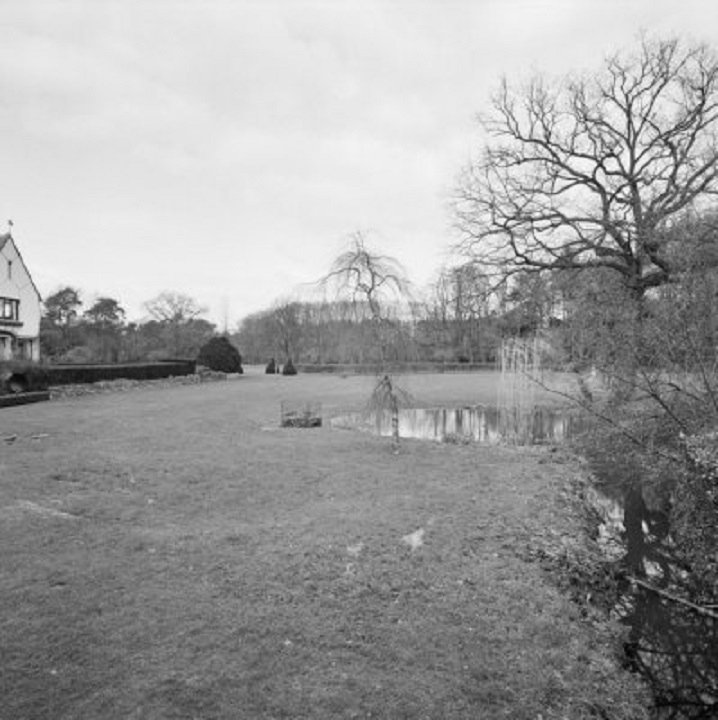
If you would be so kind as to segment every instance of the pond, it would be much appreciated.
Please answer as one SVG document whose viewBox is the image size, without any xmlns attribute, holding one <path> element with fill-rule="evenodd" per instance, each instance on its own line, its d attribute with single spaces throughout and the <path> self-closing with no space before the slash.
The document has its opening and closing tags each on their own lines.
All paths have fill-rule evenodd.
<svg viewBox="0 0 718 720">
<path fill-rule="evenodd" d="M 594 504 L 603 514 L 604 522 L 600 529 L 600 537 L 608 547 L 619 548 L 618 559 L 634 582 L 627 582 L 616 612 L 620 620 L 630 630 L 625 646 L 626 664 L 633 671 L 640 673 L 652 688 L 655 704 L 652 716 L 657 720 L 693 720 L 718 717 L 718 612 L 708 610 L 712 617 L 681 601 L 681 586 L 685 584 L 686 572 L 674 556 L 670 535 L 669 517 L 667 513 L 650 509 L 640 488 L 633 488 L 619 497 L 598 495 Z"/>
<path fill-rule="evenodd" d="M 563 409 L 534 407 L 529 409 L 515 408 L 502 409 L 484 406 L 469 406 L 456 408 L 408 408 L 399 410 L 399 434 L 401 438 L 411 438 L 434 441 L 468 441 L 493 444 L 504 442 L 527 445 L 561 442 L 577 435 L 584 430 L 584 421 L 576 412 Z M 391 414 L 386 412 L 367 417 L 358 414 L 336 418 L 332 421 L 332 426 L 363 429 L 389 437 L 392 433 Z"/>
</svg>

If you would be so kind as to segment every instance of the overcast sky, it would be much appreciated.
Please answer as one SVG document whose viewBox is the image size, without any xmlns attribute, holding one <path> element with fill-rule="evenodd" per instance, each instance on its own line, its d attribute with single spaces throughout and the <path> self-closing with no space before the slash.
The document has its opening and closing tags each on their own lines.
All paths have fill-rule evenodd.
<svg viewBox="0 0 718 720">
<path fill-rule="evenodd" d="M 0 0 L 0 232 L 12 218 L 13 235 L 43 296 L 66 284 L 78 287 L 88 305 L 99 295 L 116 297 L 134 320 L 143 317 L 142 303 L 165 290 L 188 293 L 210 309 L 209 318 L 221 325 L 268 306 L 324 273 L 352 231 L 370 231 L 370 243 L 403 262 L 415 284 L 424 285 L 449 258 L 453 236 L 447 200 L 456 176 L 479 140 L 475 119 L 503 74 L 518 80 L 538 71 L 556 74 L 598 67 L 609 52 L 633 45 L 641 29 L 662 36 L 676 34 L 718 45 L 718 2 L 714 0 L 260 0 L 119 0 Z"/>
</svg>

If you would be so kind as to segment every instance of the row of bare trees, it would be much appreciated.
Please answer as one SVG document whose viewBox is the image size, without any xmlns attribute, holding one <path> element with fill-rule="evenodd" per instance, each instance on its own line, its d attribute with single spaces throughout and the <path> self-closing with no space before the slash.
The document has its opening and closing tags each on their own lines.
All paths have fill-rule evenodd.
<svg viewBox="0 0 718 720">
<path fill-rule="evenodd" d="M 384 304 L 380 320 L 367 301 L 342 299 L 305 301 L 287 299 L 277 302 L 273 307 L 244 318 L 235 336 L 246 357 L 256 363 L 268 357 L 291 357 L 302 363 L 345 363 L 364 364 L 377 362 L 382 358 L 400 362 L 433 361 L 455 361 L 491 362 L 495 356 L 497 319 L 489 314 L 470 314 L 461 309 L 457 315 L 455 304 L 443 304 L 446 298 L 439 298 L 437 302 L 417 300 Z M 377 336 L 377 326 L 383 331 Z"/>
<path fill-rule="evenodd" d="M 604 271 L 596 270 L 579 275 L 576 271 L 513 274 L 501 284 L 495 284 L 479 263 L 469 260 L 440 271 L 436 281 L 422 292 L 408 285 L 408 291 L 382 299 L 380 321 L 367 299 L 326 292 L 320 286 L 315 300 L 284 298 L 265 310 L 247 316 L 240 323 L 234 338 L 250 363 L 265 362 L 268 357 L 291 358 L 301 363 L 342 363 L 361 364 L 376 363 L 382 358 L 398 362 L 460 362 L 490 364 L 495 363 L 502 338 L 539 332 L 551 339 L 554 351 L 551 361 L 555 367 L 577 369 L 593 364 L 592 354 L 597 346 L 593 325 L 612 286 Z M 386 337 L 376 335 L 376 325 L 383 327 Z"/>
</svg>

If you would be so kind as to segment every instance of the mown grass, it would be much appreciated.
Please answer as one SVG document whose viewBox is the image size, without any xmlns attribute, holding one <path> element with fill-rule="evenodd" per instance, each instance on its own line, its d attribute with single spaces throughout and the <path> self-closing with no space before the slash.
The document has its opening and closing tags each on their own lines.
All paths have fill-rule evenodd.
<svg viewBox="0 0 718 720">
<path fill-rule="evenodd" d="M 4 410 L 0 416 L 0 539 L 2 543 L 0 717 L 15 718 L 564 718 L 640 718 L 642 693 L 620 670 L 606 628 L 588 624 L 521 550 L 553 518 L 552 487 L 563 466 L 543 462 L 545 451 L 405 441 L 397 456 L 385 440 L 343 429 L 279 429 L 280 400 L 321 400 L 325 416 L 362 409 L 373 378 L 320 376 L 274 377 L 251 372 L 236 381 L 75 398 Z M 411 393 L 427 404 L 493 402 L 496 377 L 489 374 L 408 378 Z M 403 537 L 423 529 L 423 544 L 413 550 Z"/>
</svg>

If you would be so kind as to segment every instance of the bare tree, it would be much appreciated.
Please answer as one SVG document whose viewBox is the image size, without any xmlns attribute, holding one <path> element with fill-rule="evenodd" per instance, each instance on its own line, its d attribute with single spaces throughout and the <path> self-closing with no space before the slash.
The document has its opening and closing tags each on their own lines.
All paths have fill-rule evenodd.
<svg viewBox="0 0 718 720">
<path fill-rule="evenodd" d="M 462 248 L 501 276 L 527 270 L 577 269 L 603 267 L 618 273 L 634 298 L 640 301 L 649 288 L 661 286 L 673 278 L 674 266 L 665 238 L 671 225 L 693 211 L 702 211 L 714 199 L 718 186 L 718 59 L 705 45 L 688 46 L 677 39 L 655 40 L 642 38 L 636 54 L 617 54 L 595 75 L 564 78 L 554 83 L 536 77 L 525 86 L 512 87 L 504 80 L 493 100 L 492 113 L 480 119 L 489 139 L 481 159 L 468 165 L 460 181 L 456 205 L 457 224 L 464 236 Z"/>
<path fill-rule="evenodd" d="M 405 270 L 395 258 L 375 252 L 367 247 L 363 233 L 355 232 L 350 238 L 349 247 L 335 259 L 328 274 L 319 282 L 326 289 L 333 289 L 338 299 L 344 298 L 350 301 L 356 315 L 364 315 L 367 311 L 371 329 L 370 341 L 379 352 L 378 380 L 370 401 L 370 409 L 380 412 L 386 408 L 391 414 L 393 446 L 396 453 L 399 443 L 398 413 L 400 404 L 406 399 L 406 393 L 399 389 L 392 377 L 387 364 L 389 347 L 399 336 L 392 320 L 392 308 L 408 299 L 410 292 L 409 283 Z"/>
<path fill-rule="evenodd" d="M 206 308 L 201 306 L 194 298 L 182 293 L 166 291 L 161 293 L 156 297 L 144 303 L 145 308 L 153 319 L 159 322 L 167 322 L 177 324 L 187 322 L 198 317 L 206 312 Z"/>
<path fill-rule="evenodd" d="M 488 301 L 490 294 L 488 281 L 480 266 L 475 262 L 468 262 L 446 270 L 446 281 L 449 287 L 455 330 L 455 343 L 459 351 L 459 355 L 473 362 L 475 351 L 479 341 L 481 320 L 485 318 L 488 312 Z"/>
<path fill-rule="evenodd" d="M 326 288 L 333 285 L 338 295 L 348 297 L 355 306 L 359 303 L 366 303 L 373 319 L 381 319 L 386 303 L 401 300 L 408 294 L 409 286 L 405 270 L 395 258 L 369 250 L 366 245 L 364 232 L 358 231 L 350 236 L 349 247 L 335 259 L 328 274 L 321 281 Z"/>
<path fill-rule="evenodd" d="M 272 312 L 272 322 L 274 331 L 279 340 L 284 358 L 284 362 L 291 361 L 292 357 L 296 358 L 295 352 L 299 342 L 301 333 L 300 320 L 300 312 L 301 308 L 300 303 L 287 299 L 280 299 L 274 305 Z"/>
<path fill-rule="evenodd" d="M 716 565 L 701 564 L 702 558 L 716 558 L 718 536 L 711 532 L 698 541 L 687 528 L 716 526 L 717 508 L 707 500 L 718 493 L 715 430 L 718 425 L 718 369 L 710 319 L 715 310 L 714 277 L 700 275 L 700 266 L 716 268 L 716 196 L 718 192 L 718 59 L 706 46 L 642 38 L 635 52 L 611 56 L 598 73 L 551 82 L 537 77 L 524 87 L 511 87 L 505 80 L 494 98 L 492 112 L 481 120 L 489 141 L 481 157 L 467 168 L 458 188 L 456 212 L 465 250 L 501 278 L 525 272 L 562 271 L 569 320 L 582 346 L 589 337 L 588 356 L 604 365 L 613 388 L 605 397 L 587 392 L 581 406 L 594 409 L 601 421 L 584 438 L 588 457 L 604 478 L 623 485 L 630 505 L 637 492 L 671 504 L 679 523 L 671 533 L 691 570 L 686 591 L 706 604 L 715 604 Z M 690 444 L 700 448 L 706 467 L 699 467 Z M 690 259 L 695 249 L 702 262 L 696 266 Z"/>
<path fill-rule="evenodd" d="M 177 292 L 163 292 L 143 305 L 153 319 L 160 327 L 165 337 L 166 351 L 176 356 L 188 356 L 195 355 L 203 343 L 211 337 L 214 331 L 214 325 L 199 317 L 207 311 L 195 299 L 185 294 Z"/>
</svg>

